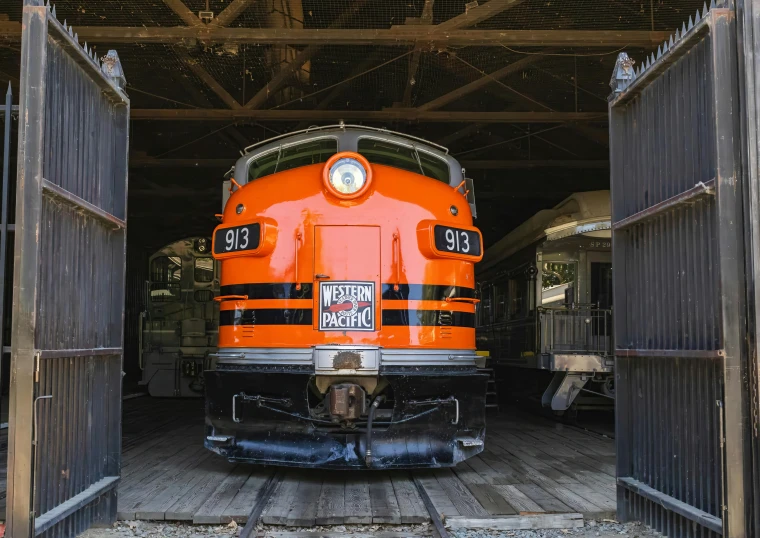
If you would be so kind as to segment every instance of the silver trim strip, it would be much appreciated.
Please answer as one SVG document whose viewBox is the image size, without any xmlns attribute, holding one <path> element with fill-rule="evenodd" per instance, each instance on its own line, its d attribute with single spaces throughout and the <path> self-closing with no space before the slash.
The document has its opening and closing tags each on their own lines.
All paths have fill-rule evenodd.
<svg viewBox="0 0 760 538">
<path fill-rule="evenodd" d="M 237 364 L 241 365 L 252 364 L 265 365 L 269 364 L 286 365 L 314 365 L 314 349 L 325 349 L 325 345 L 306 348 L 222 348 L 213 356 L 217 358 L 217 364 Z M 380 348 L 380 366 L 474 366 L 477 356 L 474 350 L 450 349 L 394 349 Z M 352 345 L 340 346 L 346 350 L 355 349 L 374 349 L 370 346 Z"/>
</svg>

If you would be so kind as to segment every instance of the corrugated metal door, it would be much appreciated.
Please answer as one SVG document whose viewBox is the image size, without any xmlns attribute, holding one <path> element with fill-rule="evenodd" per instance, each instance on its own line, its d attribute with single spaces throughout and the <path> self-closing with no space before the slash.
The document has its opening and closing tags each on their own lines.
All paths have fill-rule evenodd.
<svg viewBox="0 0 760 538">
<path fill-rule="evenodd" d="M 634 68 L 625 54 L 618 59 L 610 104 L 614 287 L 617 389 L 618 514 L 623 520 L 640 519 L 671 536 L 745 536 L 746 477 L 746 388 L 742 379 L 746 370 L 745 287 L 739 135 L 736 41 L 733 10 L 713 7 L 709 12 L 698 13 L 652 56 Z"/>
<path fill-rule="evenodd" d="M 109 523 L 116 518 L 116 489 L 120 468 L 121 387 L 125 261 L 127 165 L 129 102 L 123 90 L 124 81 L 117 55 L 112 50 L 101 62 L 91 50 L 81 46 L 71 29 L 63 26 L 42 0 L 25 0 L 23 11 L 17 207 L 15 246 L 7 513 L 7 531 L 14 538 L 34 536 L 74 536 L 94 523 Z"/>
</svg>

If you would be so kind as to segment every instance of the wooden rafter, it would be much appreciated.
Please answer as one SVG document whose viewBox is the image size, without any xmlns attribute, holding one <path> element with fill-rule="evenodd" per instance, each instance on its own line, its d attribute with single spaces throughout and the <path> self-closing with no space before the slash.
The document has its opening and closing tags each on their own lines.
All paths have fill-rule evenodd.
<svg viewBox="0 0 760 538">
<path fill-rule="evenodd" d="M 208 26 L 213 27 L 225 27 L 233 22 L 249 7 L 257 0 L 234 0 L 210 22 Z"/>
<path fill-rule="evenodd" d="M 409 122 L 453 122 L 508 123 L 559 123 L 591 121 L 596 122 L 607 122 L 607 112 L 492 112 L 458 111 L 422 111 L 418 109 L 390 108 L 378 111 L 348 110 L 293 110 L 279 109 L 253 110 L 244 108 L 239 110 L 225 109 L 132 109 L 131 120 L 178 121 L 238 121 L 242 122 L 261 121 L 278 121 L 295 122 L 302 121 L 325 122 L 337 122 L 341 120 L 380 122 L 394 121 Z"/>
<path fill-rule="evenodd" d="M 271 95 L 279 90 L 285 82 L 318 52 L 322 47 L 318 45 L 310 45 L 298 53 L 293 60 L 283 65 L 270 81 L 253 96 L 244 106 L 248 109 L 257 109 L 264 105 Z M 367 0 L 359 0 L 352 8 L 346 11 L 332 23 L 330 28 L 323 30 L 328 31 L 342 25 L 353 18 L 357 10 L 364 6 Z"/>
<path fill-rule="evenodd" d="M 171 70 L 170 75 L 175 82 L 183 86 L 192 98 L 192 102 L 197 106 L 212 109 L 214 105 L 200 90 L 197 85 L 189 82 L 187 77 L 182 75 L 178 70 Z M 231 125 L 225 129 L 219 131 L 216 135 L 227 143 L 230 147 L 238 149 L 243 148 L 251 143 L 251 139 L 242 134 L 235 126 Z"/>
<path fill-rule="evenodd" d="M 348 79 L 354 78 L 359 76 L 381 62 L 381 55 L 378 53 L 365 57 L 355 68 L 347 78 Z M 337 85 L 330 90 L 325 97 L 320 100 L 313 108 L 315 110 L 326 110 L 331 103 L 346 91 L 348 84 L 344 84 Z M 309 123 L 304 121 L 298 124 L 294 130 L 299 130 L 308 127 Z"/>
<path fill-rule="evenodd" d="M 402 100 L 403 106 L 410 106 L 413 87 L 416 83 L 416 79 L 423 50 L 423 46 L 418 43 L 415 47 L 409 62 L 409 67 L 407 81 Z M 433 12 L 434 0 L 425 0 L 419 22 L 420 25 L 431 25 L 433 21 Z"/>
<path fill-rule="evenodd" d="M 194 27 L 199 27 L 203 26 L 202 21 L 180 0 L 163 0 L 164 3 L 178 16 L 189 26 Z"/>
<path fill-rule="evenodd" d="M 256 93 L 249 101 L 245 103 L 244 108 L 254 110 L 259 108 L 264 105 L 271 95 L 273 93 L 279 90 L 288 79 L 296 72 L 316 53 L 319 48 L 318 46 L 309 46 L 297 54 L 292 61 L 285 63 L 268 83 Z"/>
<path fill-rule="evenodd" d="M 183 50 L 178 50 L 177 53 L 181 61 L 200 79 L 231 109 L 241 109 L 242 105 L 219 84 L 214 77 L 207 72 L 196 60 L 192 58 Z"/>
<path fill-rule="evenodd" d="M 137 27 L 83 26 L 75 28 L 80 40 L 92 43 L 163 43 L 174 44 L 191 40 L 245 44 L 338 45 L 413 45 L 420 43 L 432 46 L 506 46 L 540 47 L 549 46 L 594 48 L 611 47 L 649 48 L 657 46 L 670 36 L 667 32 L 655 31 L 581 30 L 464 30 L 442 31 L 438 25 L 427 27 L 402 26 L 389 29 L 341 29 L 224 28 L 201 25 L 190 27 Z M 0 22 L 0 40 L 19 40 L 21 36 L 21 24 L 17 22 Z"/>
<path fill-rule="evenodd" d="M 497 80 L 504 78 L 519 72 L 542 59 L 544 57 L 538 54 L 526 56 L 496 71 L 458 88 L 426 103 L 418 107 L 418 110 L 425 111 L 429 111 L 438 109 L 467 95 L 481 89 Z"/>
<path fill-rule="evenodd" d="M 472 26 L 495 16 L 524 2 L 526 0 L 491 0 L 486 3 L 467 10 L 465 13 L 447 20 L 435 27 L 440 30 L 453 30 Z"/>
</svg>

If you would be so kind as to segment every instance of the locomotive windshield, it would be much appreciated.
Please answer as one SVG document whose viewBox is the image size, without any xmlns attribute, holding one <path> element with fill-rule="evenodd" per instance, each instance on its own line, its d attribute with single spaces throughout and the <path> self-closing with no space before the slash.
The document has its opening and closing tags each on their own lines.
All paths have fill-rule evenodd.
<svg viewBox="0 0 760 538">
<path fill-rule="evenodd" d="M 449 184 L 449 165 L 443 160 L 419 151 L 415 147 L 396 144 L 385 140 L 363 137 L 358 140 L 357 151 L 371 163 L 385 165 L 430 177 Z"/>
<path fill-rule="evenodd" d="M 258 157 L 251 162 L 249 168 L 249 181 L 279 172 L 313 164 L 324 163 L 339 150 L 336 138 L 324 138 L 284 147 L 280 147 Z"/>
<path fill-rule="evenodd" d="M 150 288 L 151 299 L 157 302 L 172 301 L 179 300 L 181 292 L 181 281 L 182 267 L 181 258 L 174 256 L 163 256 L 154 259 L 151 263 L 151 281 Z"/>
</svg>

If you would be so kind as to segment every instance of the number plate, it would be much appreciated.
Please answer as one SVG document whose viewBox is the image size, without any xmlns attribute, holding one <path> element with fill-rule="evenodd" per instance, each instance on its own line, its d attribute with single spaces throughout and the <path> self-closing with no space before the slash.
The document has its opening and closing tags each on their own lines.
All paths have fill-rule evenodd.
<svg viewBox="0 0 760 538">
<path fill-rule="evenodd" d="M 260 223 L 253 223 L 248 225 L 217 229 L 215 233 L 214 244 L 214 254 L 222 254 L 250 250 L 255 250 L 259 247 L 260 239 Z"/>
<path fill-rule="evenodd" d="M 440 251 L 473 256 L 477 257 L 481 255 L 480 237 L 478 233 L 474 231 L 460 229 L 439 225 L 434 226 L 434 233 L 435 247 Z"/>
</svg>

